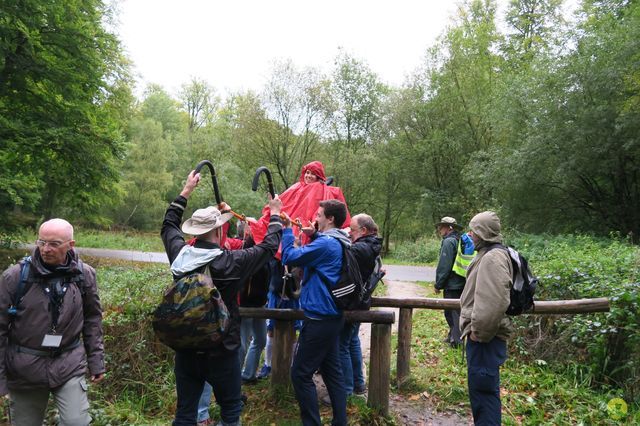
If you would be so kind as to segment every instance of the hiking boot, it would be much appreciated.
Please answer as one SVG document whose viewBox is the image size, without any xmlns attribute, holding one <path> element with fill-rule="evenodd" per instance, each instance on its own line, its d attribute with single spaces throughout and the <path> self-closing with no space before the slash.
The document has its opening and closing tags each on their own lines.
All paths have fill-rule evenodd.
<svg viewBox="0 0 640 426">
<path fill-rule="evenodd" d="M 257 383 L 258 382 L 258 378 L 257 377 L 253 377 L 248 379 L 242 378 L 241 380 L 243 385 L 252 385 Z"/>
<path fill-rule="evenodd" d="M 271 366 L 263 365 L 260 371 L 256 376 L 257 379 L 264 379 L 268 377 L 270 375 L 271 371 Z"/>
<path fill-rule="evenodd" d="M 362 387 L 355 387 L 353 393 L 356 395 L 365 395 L 368 390 L 366 386 L 366 385 Z"/>
<path fill-rule="evenodd" d="M 217 423 L 216 424 L 215 426 L 241 426 L 241 419 L 239 419 L 235 422 L 231 423 L 227 423 L 221 420 Z"/>
</svg>

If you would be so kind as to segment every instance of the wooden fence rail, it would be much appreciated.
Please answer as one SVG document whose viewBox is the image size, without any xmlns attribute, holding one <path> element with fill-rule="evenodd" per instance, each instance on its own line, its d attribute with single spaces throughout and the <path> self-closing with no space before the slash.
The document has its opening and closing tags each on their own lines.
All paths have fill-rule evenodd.
<svg viewBox="0 0 640 426">
<path fill-rule="evenodd" d="M 395 321 L 395 313 L 387 311 L 373 310 L 369 311 L 344 311 L 345 320 L 353 322 L 372 323 L 370 349 L 368 406 L 378 410 L 384 415 L 388 415 L 389 405 L 391 343 L 391 326 Z M 301 310 L 253 308 L 240 308 L 241 317 L 275 319 L 271 382 L 271 386 L 290 386 L 290 368 L 292 360 L 292 346 L 295 340 L 293 321 L 304 319 L 304 314 Z M 385 297 L 373 297 L 372 307 L 399 308 L 397 363 L 397 382 L 400 387 L 410 376 L 412 317 L 413 309 L 460 309 L 459 299 L 422 298 L 400 299 Z M 609 302 L 607 298 L 552 301 L 536 301 L 532 310 L 526 315 L 577 314 L 609 311 Z"/>
<path fill-rule="evenodd" d="M 389 410 L 390 367 L 391 349 L 391 327 L 395 320 L 395 313 L 387 311 L 345 311 L 344 316 L 346 321 L 366 323 L 372 323 L 371 346 L 368 378 L 369 380 L 368 405 L 387 417 Z M 272 361 L 271 384 L 274 388 L 280 386 L 290 387 L 290 368 L 292 361 L 292 346 L 295 340 L 293 321 L 305 318 L 301 310 L 281 309 L 249 308 L 240 308 L 240 317 L 265 318 L 275 319 Z"/>
<path fill-rule="evenodd" d="M 398 338 L 396 368 L 397 384 L 400 388 L 410 377 L 412 318 L 413 309 L 460 309 L 460 299 L 421 298 L 401 299 L 386 297 L 374 297 L 371 302 L 373 307 L 399 308 Z M 561 300 L 557 301 L 534 301 L 534 309 L 524 314 L 529 315 L 574 314 L 601 312 L 609 311 L 609 300 L 605 298 L 595 298 L 593 299 Z"/>
</svg>

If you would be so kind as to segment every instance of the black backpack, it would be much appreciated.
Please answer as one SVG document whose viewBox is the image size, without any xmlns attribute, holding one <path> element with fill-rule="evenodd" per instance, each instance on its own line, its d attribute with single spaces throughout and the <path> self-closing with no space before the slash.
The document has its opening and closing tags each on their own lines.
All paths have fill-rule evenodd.
<svg viewBox="0 0 640 426">
<path fill-rule="evenodd" d="M 361 309 L 365 294 L 365 285 L 361 276 L 359 266 L 355 255 L 350 246 L 338 239 L 343 249 L 342 252 L 342 267 L 340 277 L 336 285 L 332 287 L 321 273 L 317 273 L 329 290 L 336 305 L 341 310 L 352 310 Z"/>
<path fill-rule="evenodd" d="M 382 261 L 380 256 L 378 255 L 375 260 L 374 268 L 368 280 L 366 281 L 364 290 L 363 299 L 361 305 L 358 309 L 365 310 L 369 310 L 371 306 L 371 299 L 372 295 L 376 288 L 378 284 L 382 279 L 386 273 L 382 269 Z"/>
<path fill-rule="evenodd" d="M 507 247 L 501 244 L 495 244 L 488 247 L 488 251 L 496 248 L 500 248 L 507 251 L 511 260 L 513 273 L 512 276 L 512 284 L 510 288 L 510 304 L 505 313 L 512 316 L 519 315 L 532 309 L 534 305 L 534 295 L 539 281 L 537 277 L 533 276 L 529 267 L 527 259 L 512 247 Z"/>
</svg>

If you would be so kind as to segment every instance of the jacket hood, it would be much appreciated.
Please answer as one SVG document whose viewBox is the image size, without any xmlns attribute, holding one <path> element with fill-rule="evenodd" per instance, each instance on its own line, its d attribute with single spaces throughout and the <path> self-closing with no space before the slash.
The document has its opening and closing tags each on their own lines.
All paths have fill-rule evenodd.
<svg viewBox="0 0 640 426">
<path fill-rule="evenodd" d="M 326 179 L 324 168 L 323 164 L 319 161 L 313 161 L 303 166 L 299 179 L 300 183 L 304 184 L 304 176 L 307 170 L 311 171 L 312 173 L 320 178 L 320 180 L 324 182 Z"/>
<path fill-rule="evenodd" d="M 64 263 L 60 265 L 48 265 L 43 260 L 38 247 L 36 247 L 32 256 L 31 263 L 34 268 L 34 274 L 39 277 L 44 278 L 50 278 L 62 276 L 76 275 L 82 273 L 82 272 L 79 268 L 77 252 L 73 249 L 69 250 L 66 255 Z"/>
<path fill-rule="evenodd" d="M 346 246 L 350 246 L 351 242 L 349 238 L 344 231 L 341 230 L 337 228 L 332 228 L 320 234 L 330 236 L 339 240 L 340 243 Z"/>
<path fill-rule="evenodd" d="M 502 243 L 502 235 L 500 234 L 501 228 L 500 220 L 496 213 L 491 211 L 486 211 L 481 213 L 480 213 L 473 217 L 469 225 L 471 230 L 483 241 L 491 243 Z"/>
<path fill-rule="evenodd" d="M 224 251 L 218 248 L 210 249 L 197 248 L 186 244 L 181 250 L 171 265 L 171 271 L 176 276 L 180 276 L 192 271 L 196 270 L 209 263 Z"/>
<path fill-rule="evenodd" d="M 375 235 L 365 235 L 365 236 L 358 238 L 354 243 L 362 241 L 363 242 L 367 242 L 375 253 L 377 255 L 379 255 L 382 249 L 382 243 L 383 239 L 382 238 Z"/>
</svg>

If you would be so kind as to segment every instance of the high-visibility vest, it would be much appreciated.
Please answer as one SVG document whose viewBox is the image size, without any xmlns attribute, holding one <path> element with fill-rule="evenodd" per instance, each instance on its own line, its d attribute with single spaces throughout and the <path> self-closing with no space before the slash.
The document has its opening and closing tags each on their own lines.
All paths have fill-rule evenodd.
<svg viewBox="0 0 640 426">
<path fill-rule="evenodd" d="M 478 251 L 475 251 L 471 254 L 463 254 L 462 249 L 462 240 L 458 240 L 457 253 L 452 269 L 452 271 L 458 275 L 466 278 L 468 268 L 471 262 L 476 255 Z"/>
</svg>

